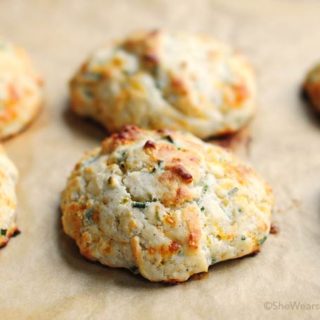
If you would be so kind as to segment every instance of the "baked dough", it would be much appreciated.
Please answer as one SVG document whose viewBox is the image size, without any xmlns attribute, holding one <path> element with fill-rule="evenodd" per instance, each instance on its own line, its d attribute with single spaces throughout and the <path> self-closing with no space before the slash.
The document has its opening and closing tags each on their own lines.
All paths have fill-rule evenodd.
<svg viewBox="0 0 320 320">
<path fill-rule="evenodd" d="M 27 54 L 22 48 L 17 47 L 12 44 L 5 41 L 0 38 L 0 140 L 4 139 L 16 134 L 26 127 L 37 114 L 42 103 L 42 80 L 35 71 Z"/>
<path fill-rule="evenodd" d="M 307 98 L 313 107 L 316 112 L 320 113 L 320 64 L 319 64 L 309 71 L 306 77 L 304 84 L 304 91 L 307 97 Z"/>
<path fill-rule="evenodd" d="M 10 237 L 14 235 L 17 231 L 16 220 L 16 210 L 17 202 L 16 198 L 15 187 L 18 175 L 17 170 L 14 165 L 9 159 L 5 153 L 2 147 L 0 145 L 0 247 L 3 247 L 8 242 Z"/>
<path fill-rule="evenodd" d="M 244 57 L 227 46 L 209 37 L 197 35 L 181 34 L 175 34 L 162 31 L 135 33 L 124 39 L 96 50 L 86 62 L 80 68 L 71 81 L 70 85 L 71 105 L 73 110 L 80 115 L 93 118 L 102 124 L 111 132 L 118 131 L 125 125 L 134 124 L 144 128 L 155 129 L 165 128 L 189 131 L 200 138 L 204 138 L 232 133 L 243 127 L 251 118 L 255 110 L 255 79 L 251 68 Z"/>
<path fill-rule="evenodd" d="M 106 139 L 100 147 L 86 154 L 75 167 L 68 181 L 61 200 L 63 230 L 75 240 L 82 254 L 88 259 L 97 260 L 106 266 L 127 268 L 138 272 L 146 278 L 152 281 L 179 282 L 187 280 L 193 274 L 208 271 L 209 266 L 221 261 L 236 258 L 257 252 L 269 233 L 273 198 L 271 189 L 251 168 L 237 160 L 234 156 L 220 147 L 205 143 L 191 135 L 167 130 L 151 131 L 142 130 L 132 126 L 128 127 Z"/>
</svg>

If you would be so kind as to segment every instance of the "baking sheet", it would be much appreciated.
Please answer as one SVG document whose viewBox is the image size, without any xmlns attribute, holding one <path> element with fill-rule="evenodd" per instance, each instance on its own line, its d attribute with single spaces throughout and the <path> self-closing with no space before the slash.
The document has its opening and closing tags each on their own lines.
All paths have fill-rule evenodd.
<svg viewBox="0 0 320 320">
<path fill-rule="evenodd" d="M 19 205 L 18 223 L 22 233 L 11 241 L 5 249 L 0 251 L 0 319 L 236 319 L 320 319 L 320 126 L 306 110 L 299 97 L 299 85 L 306 71 L 320 56 L 320 30 L 319 25 L 320 3 L 314 0 L 302 1 L 295 0 L 181 1 L 132 0 L 124 1 L 0 0 L 0 33 L 27 48 L 45 79 L 46 85 L 46 105 L 40 116 L 26 132 L 5 143 L 5 147 L 21 172 L 18 189 Z M 208 33 L 230 43 L 247 54 L 256 68 L 259 86 L 259 109 L 250 129 L 252 140 L 249 152 L 239 152 L 258 169 L 273 187 L 277 202 L 273 219 L 280 229 L 278 235 L 271 235 L 258 256 L 219 264 L 211 268 L 207 277 L 174 286 L 150 283 L 123 270 L 115 270 L 85 261 L 79 254 L 73 242 L 62 234 L 59 219 L 59 197 L 69 173 L 83 152 L 99 144 L 106 133 L 90 122 L 78 119 L 67 111 L 67 82 L 78 65 L 92 49 L 115 37 L 122 36 L 134 29 L 162 27 L 166 29 Z"/>
</svg>

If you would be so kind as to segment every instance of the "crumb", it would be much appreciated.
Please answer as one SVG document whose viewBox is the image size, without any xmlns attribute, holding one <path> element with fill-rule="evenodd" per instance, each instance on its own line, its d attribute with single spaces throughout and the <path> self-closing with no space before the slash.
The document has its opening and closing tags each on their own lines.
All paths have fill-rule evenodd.
<svg viewBox="0 0 320 320">
<path fill-rule="evenodd" d="M 270 230 L 270 234 L 274 234 L 273 235 L 280 233 L 278 232 L 280 231 L 278 226 L 273 223 L 272 222 Z"/>
</svg>

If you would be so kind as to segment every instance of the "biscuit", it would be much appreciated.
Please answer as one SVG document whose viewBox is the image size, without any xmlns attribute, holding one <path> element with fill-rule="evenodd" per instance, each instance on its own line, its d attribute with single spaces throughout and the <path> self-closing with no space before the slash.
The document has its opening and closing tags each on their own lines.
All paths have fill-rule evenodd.
<svg viewBox="0 0 320 320">
<path fill-rule="evenodd" d="M 309 71 L 306 77 L 303 88 L 306 96 L 310 103 L 313 107 L 316 112 L 320 113 L 320 64 L 319 64 Z"/>
<path fill-rule="evenodd" d="M 188 131 L 201 138 L 232 133 L 246 125 L 253 115 L 255 108 L 255 80 L 252 69 L 244 57 L 227 46 L 209 37 L 197 35 L 179 34 L 173 34 L 162 31 L 134 33 L 125 39 L 106 46 L 95 51 L 76 73 L 70 83 L 71 108 L 79 115 L 93 118 L 103 125 L 111 132 L 119 131 L 124 125 L 132 124 L 149 129 L 161 129 L 165 128 Z"/>
<path fill-rule="evenodd" d="M 241 257 L 258 251 L 269 233 L 273 196 L 270 188 L 251 168 L 237 160 L 233 155 L 220 147 L 205 143 L 189 134 L 166 130 L 150 131 L 139 129 L 134 126 L 127 126 L 120 132 L 114 134 L 103 142 L 101 146 L 86 154 L 75 167 L 68 181 L 61 200 L 62 222 L 65 233 L 75 240 L 81 252 L 85 257 L 111 267 L 122 267 L 138 272 L 150 281 L 181 282 L 186 280 L 193 274 L 208 271 L 209 266 L 221 261 Z"/>
<path fill-rule="evenodd" d="M 3 247 L 8 242 L 10 237 L 14 235 L 17 231 L 16 220 L 16 212 L 17 202 L 16 198 L 15 187 L 18 175 L 17 170 L 14 165 L 7 156 L 4 151 L 0 145 L 0 247 Z"/>
<path fill-rule="evenodd" d="M 27 54 L 22 48 L 17 47 L 12 44 L 5 41 L 0 38 L 0 139 L 4 139 L 16 134 L 26 127 L 37 114 L 42 103 L 42 80 L 35 71 Z"/>
</svg>

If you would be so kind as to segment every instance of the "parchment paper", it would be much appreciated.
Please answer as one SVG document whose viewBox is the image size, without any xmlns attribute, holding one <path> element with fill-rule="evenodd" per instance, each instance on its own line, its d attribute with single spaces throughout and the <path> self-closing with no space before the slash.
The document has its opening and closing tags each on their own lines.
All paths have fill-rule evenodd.
<svg viewBox="0 0 320 320">
<path fill-rule="evenodd" d="M 320 126 L 307 111 L 299 96 L 299 86 L 307 69 L 320 58 L 320 3 L 314 0 L 302 1 L 295 0 L 179 1 L 175 0 L 161 1 L 133 0 L 124 1 L 0 0 L 0 33 L 27 48 L 44 77 L 46 84 L 46 102 L 43 111 L 26 132 L 5 143 L 7 151 L 20 170 L 20 178 L 18 187 L 19 207 L 18 223 L 22 233 L 11 241 L 7 247 L 0 251 L 0 319 L 238 319 L 320 319 Z M 80 119 L 67 112 L 67 82 L 74 71 L 91 50 L 109 40 L 136 29 L 162 27 L 171 30 L 205 32 L 231 44 L 248 55 L 256 69 L 259 85 L 259 109 L 250 129 L 252 140 L 250 152 L 240 155 L 254 165 L 273 187 L 277 202 L 273 219 L 280 229 L 279 235 L 271 235 L 257 256 L 219 264 L 211 268 L 207 277 L 180 285 L 170 286 L 150 283 L 123 270 L 115 270 L 88 262 L 81 257 L 72 241 L 62 234 L 59 219 L 59 197 L 70 171 L 83 152 L 97 145 L 106 133 L 94 124 Z"/>
</svg>

